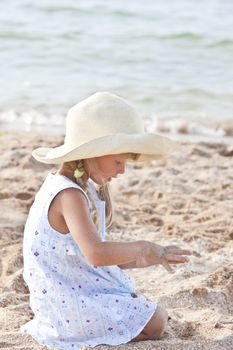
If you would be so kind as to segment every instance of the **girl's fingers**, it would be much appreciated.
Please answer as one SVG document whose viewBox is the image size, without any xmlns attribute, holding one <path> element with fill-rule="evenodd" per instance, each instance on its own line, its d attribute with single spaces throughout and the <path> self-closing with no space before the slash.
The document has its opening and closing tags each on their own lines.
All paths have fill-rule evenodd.
<svg viewBox="0 0 233 350">
<path fill-rule="evenodd" d="M 173 260 L 169 261 L 169 264 L 174 265 L 187 263 L 189 261 L 171 261 Z"/>
<path fill-rule="evenodd" d="M 167 258 L 168 263 L 184 263 L 189 261 L 188 257 L 186 257 L 174 254 L 167 254 L 166 258 Z"/>
<path fill-rule="evenodd" d="M 190 250 L 176 249 L 170 248 L 166 248 L 167 256 L 168 254 L 183 255 L 192 255 L 192 252 Z"/>
<path fill-rule="evenodd" d="M 174 273 L 174 271 L 171 267 L 167 261 L 168 260 L 162 260 L 164 261 L 160 264 L 170 273 Z"/>
<path fill-rule="evenodd" d="M 170 246 L 165 246 L 166 249 L 180 249 L 180 247 L 175 245 L 168 245 Z"/>
</svg>

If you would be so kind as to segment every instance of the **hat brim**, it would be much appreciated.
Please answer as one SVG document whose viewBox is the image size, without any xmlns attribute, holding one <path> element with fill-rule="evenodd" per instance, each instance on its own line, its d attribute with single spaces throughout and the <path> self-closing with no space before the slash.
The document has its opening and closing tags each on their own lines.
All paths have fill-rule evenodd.
<svg viewBox="0 0 233 350">
<path fill-rule="evenodd" d="M 65 144 L 54 148 L 46 148 L 42 147 L 35 149 L 32 153 L 32 155 L 37 161 L 48 164 L 60 164 L 66 162 L 80 159 L 84 159 L 96 157 L 113 154 L 134 153 L 141 155 L 137 159 L 137 161 L 143 161 L 164 158 L 179 148 L 179 144 L 169 138 L 152 133 L 146 133 L 144 134 L 122 134 L 108 135 L 95 139 L 83 144 L 78 147 L 74 148 L 69 147 Z"/>
</svg>

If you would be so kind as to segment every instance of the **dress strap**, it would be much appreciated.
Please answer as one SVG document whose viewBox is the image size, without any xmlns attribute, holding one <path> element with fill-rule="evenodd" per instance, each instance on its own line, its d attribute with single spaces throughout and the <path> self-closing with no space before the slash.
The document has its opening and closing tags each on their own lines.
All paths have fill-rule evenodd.
<svg viewBox="0 0 233 350">
<path fill-rule="evenodd" d="M 62 175 L 54 174 L 50 173 L 47 178 L 48 182 L 47 183 L 47 188 L 45 188 L 45 191 L 50 194 L 45 204 L 45 209 L 47 214 L 50 205 L 52 201 L 58 193 L 65 189 L 70 188 L 76 188 L 82 192 L 87 201 L 88 206 L 90 211 L 92 207 L 91 202 L 85 191 L 77 184 L 72 181 L 66 177 Z"/>
</svg>

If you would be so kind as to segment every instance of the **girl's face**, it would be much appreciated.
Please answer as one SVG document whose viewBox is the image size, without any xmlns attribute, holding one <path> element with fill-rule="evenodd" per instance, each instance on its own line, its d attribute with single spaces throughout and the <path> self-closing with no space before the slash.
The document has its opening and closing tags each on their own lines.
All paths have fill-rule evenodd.
<svg viewBox="0 0 233 350">
<path fill-rule="evenodd" d="M 130 158 L 130 154 L 117 154 L 115 155 L 108 155 L 84 160 L 84 167 L 87 173 L 91 179 L 95 182 L 100 185 L 109 181 L 111 181 L 111 177 L 115 177 L 119 174 L 123 174 L 125 171 L 125 165 L 126 161 Z"/>
</svg>

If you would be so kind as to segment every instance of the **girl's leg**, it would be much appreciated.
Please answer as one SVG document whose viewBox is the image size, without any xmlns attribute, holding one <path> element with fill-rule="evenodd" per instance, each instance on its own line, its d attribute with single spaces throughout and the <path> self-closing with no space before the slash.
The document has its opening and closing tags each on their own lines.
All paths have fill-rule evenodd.
<svg viewBox="0 0 233 350">
<path fill-rule="evenodd" d="M 167 323 L 168 317 L 167 311 L 162 307 L 163 306 L 158 305 L 156 310 L 152 317 L 146 325 L 141 333 L 131 340 L 131 341 L 136 342 L 134 341 L 151 340 L 155 340 L 160 338 L 164 332 Z"/>
</svg>

